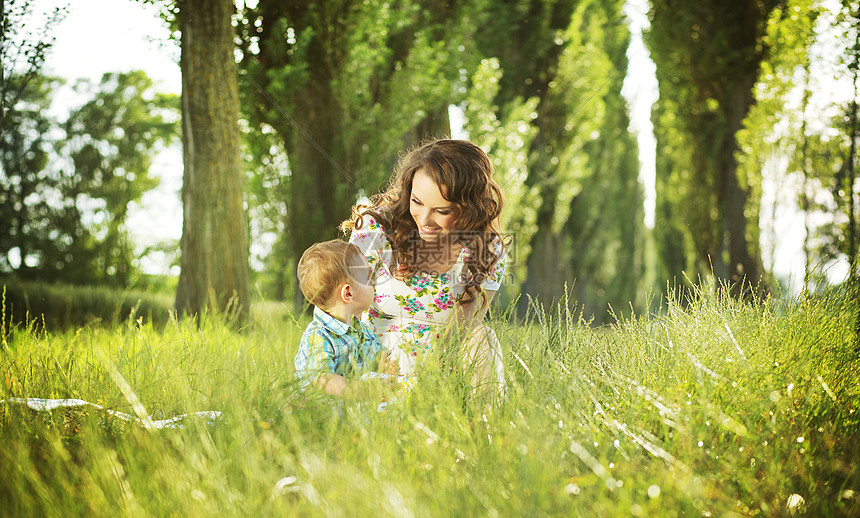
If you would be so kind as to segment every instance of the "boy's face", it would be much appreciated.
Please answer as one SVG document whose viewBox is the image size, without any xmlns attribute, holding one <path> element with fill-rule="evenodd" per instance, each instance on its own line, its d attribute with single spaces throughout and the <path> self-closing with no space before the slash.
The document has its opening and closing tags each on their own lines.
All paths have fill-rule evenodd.
<svg viewBox="0 0 860 518">
<path fill-rule="evenodd" d="M 349 271 L 352 278 L 355 282 L 351 284 L 353 292 L 353 301 L 355 305 L 363 311 L 369 308 L 373 301 L 375 293 L 372 276 L 372 272 L 365 257 L 361 256 L 360 263 L 350 266 Z"/>
</svg>

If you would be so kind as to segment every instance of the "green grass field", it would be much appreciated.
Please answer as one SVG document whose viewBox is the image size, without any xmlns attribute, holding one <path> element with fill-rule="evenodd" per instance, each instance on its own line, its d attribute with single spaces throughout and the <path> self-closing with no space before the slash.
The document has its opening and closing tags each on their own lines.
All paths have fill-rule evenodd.
<svg viewBox="0 0 860 518">
<path fill-rule="evenodd" d="M 306 319 L 295 320 L 283 306 L 256 307 L 254 323 L 237 332 L 210 317 L 199 327 L 190 321 L 172 321 L 156 328 L 135 317 L 110 327 L 91 325 L 65 332 L 44 332 L 31 325 L 4 329 L 0 355 L 0 397 L 78 398 L 133 415 L 133 401 L 141 402 L 138 414 L 168 417 L 203 410 L 223 411 L 220 421 L 188 420 L 182 429 L 149 430 L 92 407 L 38 412 L 17 404 L 0 404 L 0 514 L 7 516 L 101 515 L 252 516 L 781 516 L 860 516 L 860 354 L 853 346 L 854 309 L 837 296 L 794 302 L 741 303 L 706 290 L 688 305 L 665 302 L 658 316 L 629 319 L 615 326 L 591 329 L 569 313 L 538 313 L 523 323 L 500 318 L 494 323 L 504 348 L 510 391 L 505 403 L 487 410 L 465 400 L 459 381 L 430 365 L 410 397 L 378 412 L 376 402 L 341 402 L 299 394 L 292 380 L 292 362 Z"/>
</svg>

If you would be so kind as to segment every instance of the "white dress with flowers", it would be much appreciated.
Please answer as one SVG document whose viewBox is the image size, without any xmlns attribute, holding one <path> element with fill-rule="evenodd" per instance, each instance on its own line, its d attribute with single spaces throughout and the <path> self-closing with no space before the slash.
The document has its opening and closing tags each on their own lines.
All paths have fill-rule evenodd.
<svg viewBox="0 0 860 518">
<path fill-rule="evenodd" d="M 352 231 L 350 242 L 355 244 L 365 253 L 374 276 L 375 286 L 375 298 L 370 308 L 363 316 L 364 321 L 370 324 L 394 360 L 398 361 L 401 375 L 414 375 L 416 367 L 425 353 L 432 348 L 445 326 L 456 304 L 462 296 L 470 274 L 465 264 L 471 251 L 464 247 L 453 267 L 447 272 L 438 275 L 417 273 L 404 280 L 396 279 L 393 274 L 394 268 L 392 246 L 383 229 L 370 215 L 364 215 L 363 226 Z M 489 291 L 498 290 L 506 264 L 506 257 L 500 243 L 496 243 L 497 251 L 501 256 L 492 273 L 482 284 L 483 289 Z"/>
</svg>

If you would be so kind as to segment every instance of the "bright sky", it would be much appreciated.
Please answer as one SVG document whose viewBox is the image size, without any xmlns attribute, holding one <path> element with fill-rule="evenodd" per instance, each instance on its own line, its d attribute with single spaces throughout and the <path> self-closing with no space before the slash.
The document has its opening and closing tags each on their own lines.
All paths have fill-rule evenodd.
<svg viewBox="0 0 860 518">
<path fill-rule="evenodd" d="M 655 179 L 656 142 L 653 133 L 653 125 L 651 121 L 651 108 L 658 98 L 658 86 L 656 78 L 656 68 L 643 41 L 642 31 L 649 28 L 647 0 L 627 0 L 624 6 L 624 14 L 628 17 L 631 31 L 631 42 L 627 52 L 628 66 L 622 93 L 629 101 L 631 121 L 630 128 L 636 136 L 639 150 L 640 170 L 639 179 L 644 189 L 644 211 L 645 225 L 649 228 L 654 228 L 656 198 Z"/>
<path fill-rule="evenodd" d="M 141 68 L 153 79 L 162 91 L 180 93 L 181 77 L 178 65 L 179 50 L 176 44 L 168 40 L 168 31 L 154 6 L 131 0 L 72 0 L 67 18 L 55 29 L 56 45 L 47 65 L 47 71 L 66 79 L 86 78 L 96 81 L 106 72 L 126 71 Z M 632 44 L 628 52 L 629 64 L 623 93 L 629 101 L 631 110 L 631 128 L 637 135 L 642 166 L 640 176 L 645 196 L 645 220 L 649 228 L 653 226 L 656 195 L 654 191 L 654 160 L 656 149 L 650 118 L 651 106 L 657 98 L 657 87 L 653 64 L 642 42 L 641 31 L 648 26 L 646 0 L 628 0 L 624 11 L 631 20 Z M 175 146 L 156 158 L 152 173 L 161 179 L 161 185 L 144 196 L 141 205 L 130 210 L 129 229 L 140 247 L 151 245 L 165 239 L 180 239 L 182 218 L 179 196 L 182 178 L 181 150 Z M 796 278 L 803 267 L 800 249 L 802 224 L 791 197 L 787 195 L 773 217 L 765 215 L 762 222 L 763 243 L 766 265 L 773 263 L 773 269 L 778 275 Z M 153 273 L 168 273 L 166 262 L 156 257 L 142 265 L 146 271 Z M 36 10 L 46 10 L 65 3 L 57 0 L 34 0 Z M 57 99 L 58 105 L 64 102 L 61 94 Z M 772 199 L 775 194 L 766 192 Z"/>
<path fill-rule="evenodd" d="M 168 40 L 169 32 L 154 6 L 131 0 L 75 0 L 68 2 L 56 0 L 34 0 L 34 10 L 45 12 L 55 7 L 69 4 L 68 16 L 55 29 L 56 42 L 44 72 L 67 79 L 69 84 L 81 78 L 98 82 L 104 73 L 142 69 L 154 80 L 159 91 L 181 93 L 181 75 L 178 65 L 179 53 L 178 44 Z M 128 226 L 135 242 L 141 249 L 167 239 L 177 240 L 181 237 L 182 215 L 179 194 L 182 182 L 182 165 L 181 148 L 178 144 L 156 156 L 150 173 L 161 180 L 159 187 L 145 194 L 140 204 L 130 208 Z M 168 273 L 169 266 L 164 257 L 154 256 L 141 265 L 148 273 Z M 69 90 L 55 97 L 55 106 L 76 102 Z"/>
</svg>

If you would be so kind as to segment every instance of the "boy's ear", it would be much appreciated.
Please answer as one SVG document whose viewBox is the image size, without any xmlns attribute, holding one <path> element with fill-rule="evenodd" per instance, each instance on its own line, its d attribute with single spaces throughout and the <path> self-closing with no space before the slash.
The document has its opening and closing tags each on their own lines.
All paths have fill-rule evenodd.
<svg viewBox="0 0 860 518">
<path fill-rule="evenodd" d="M 344 283 L 341 287 L 339 291 L 340 298 L 344 303 L 348 303 L 352 301 L 353 297 L 351 287 L 349 283 Z"/>
</svg>

